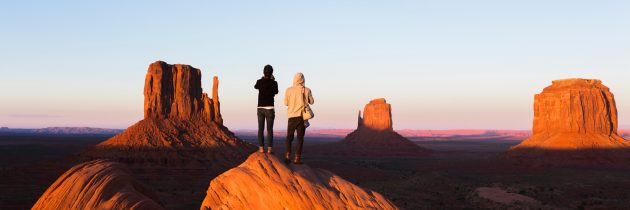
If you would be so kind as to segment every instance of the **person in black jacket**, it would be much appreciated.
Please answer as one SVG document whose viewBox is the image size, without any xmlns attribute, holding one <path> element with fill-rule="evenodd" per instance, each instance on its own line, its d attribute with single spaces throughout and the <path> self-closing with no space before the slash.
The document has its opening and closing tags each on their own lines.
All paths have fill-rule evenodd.
<svg viewBox="0 0 630 210">
<path fill-rule="evenodd" d="M 258 106 L 257 110 L 258 122 L 258 132 L 259 152 L 263 153 L 265 152 L 264 143 L 264 137 L 263 132 L 265 125 L 265 119 L 267 122 L 267 131 L 268 147 L 267 152 L 272 155 L 273 139 L 273 125 L 275 116 L 274 103 L 274 97 L 278 92 L 278 85 L 273 75 L 273 69 L 271 65 L 265 65 L 263 72 L 264 76 L 256 82 L 254 88 L 259 90 L 258 97 Z"/>
</svg>

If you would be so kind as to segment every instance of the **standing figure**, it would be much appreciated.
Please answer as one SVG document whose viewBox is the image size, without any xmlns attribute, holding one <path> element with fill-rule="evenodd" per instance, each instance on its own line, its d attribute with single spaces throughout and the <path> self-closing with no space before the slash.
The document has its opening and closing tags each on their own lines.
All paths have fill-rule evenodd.
<svg viewBox="0 0 630 210">
<path fill-rule="evenodd" d="M 265 152 L 264 141 L 264 136 L 265 120 L 267 123 L 267 136 L 268 144 L 267 153 L 272 154 L 273 140 L 273 127 L 275 115 L 274 104 L 274 98 L 278 91 L 278 85 L 273 75 L 273 69 L 271 65 L 265 65 L 263 72 L 263 77 L 257 81 L 254 87 L 259 90 L 258 95 L 257 115 L 258 119 L 258 132 L 259 152 L 263 153 Z"/>
<path fill-rule="evenodd" d="M 314 100 L 310 89 L 305 86 L 305 81 L 303 73 L 297 73 L 294 77 L 293 82 L 293 86 L 288 88 L 285 93 L 284 103 L 287 107 L 288 126 L 287 131 L 285 162 L 289 163 L 290 162 L 292 147 L 291 145 L 294 138 L 294 133 L 297 132 L 297 147 L 295 153 L 295 157 L 293 161 L 294 164 L 302 164 L 301 158 L 304 138 L 307 125 L 303 117 L 303 113 L 307 104 L 313 104 Z"/>
</svg>

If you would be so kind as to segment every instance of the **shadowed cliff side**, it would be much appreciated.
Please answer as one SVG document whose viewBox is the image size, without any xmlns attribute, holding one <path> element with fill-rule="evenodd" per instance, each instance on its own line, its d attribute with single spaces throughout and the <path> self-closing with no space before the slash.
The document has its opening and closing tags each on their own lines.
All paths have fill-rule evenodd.
<svg viewBox="0 0 630 210">
<path fill-rule="evenodd" d="M 220 175 L 211 182 L 205 198 L 200 209 L 292 209 L 296 210 L 333 209 L 399 209 L 377 192 L 365 190 L 327 171 L 319 169 L 313 169 L 306 165 L 287 165 L 273 155 L 267 155 L 260 153 L 254 153 L 241 165 Z"/>
<path fill-rule="evenodd" d="M 58 178 L 45 192 L 34 205 L 32 209 L 42 210 L 47 209 L 53 210 L 62 209 L 140 209 L 154 210 L 165 209 L 155 200 L 157 199 L 154 193 L 146 189 L 133 178 L 128 169 L 119 163 L 102 160 L 96 160 L 84 163 L 73 167 Z"/>
<path fill-rule="evenodd" d="M 519 144 L 511 148 L 507 153 L 511 157 L 521 158 L 525 161 L 546 162 L 550 164 L 565 163 L 597 163 L 626 160 L 630 157 L 630 143 L 617 134 L 617 110 L 614 98 L 608 87 L 604 86 L 600 80 L 586 79 L 566 79 L 553 81 L 552 85 L 547 87 L 539 94 L 535 95 L 534 110 L 533 135 Z"/>
</svg>

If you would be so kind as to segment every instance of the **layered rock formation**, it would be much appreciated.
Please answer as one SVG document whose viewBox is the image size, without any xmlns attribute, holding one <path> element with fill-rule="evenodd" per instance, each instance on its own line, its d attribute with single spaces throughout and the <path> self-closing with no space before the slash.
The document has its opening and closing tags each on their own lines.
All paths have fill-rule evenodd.
<svg viewBox="0 0 630 210">
<path fill-rule="evenodd" d="M 359 111 L 357 129 L 349 134 L 341 141 L 333 146 L 327 145 L 323 145 L 320 147 L 315 147 L 315 152 L 330 155 L 367 156 L 426 156 L 431 151 L 417 145 L 393 130 L 391 110 L 391 105 L 387 103 L 385 99 L 379 98 L 371 101 L 364 108 L 363 117 Z"/>
<path fill-rule="evenodd" d="M 155 195 L 140 184 L 133 178 L 128 169 L 119 163 L 100 160 L 96 160 L 80 164 L 72 168 L 59 177 L 45 192 L 34 205 L 31 209 L 48 209 L 52 210 L 63 209 L 137 209 L 158 210 L 164 208 L 156 200 Z"/>
<path fill-rule="evenodd" d="M 275 156 L 259 153 L 254 153 L 241 165 L 224 173 L 212 180 L 202 204 L 201 209 L 290 209 L 298 210 L 303 209 L 384 209 L 399 209 L 377 192 L 365 190 L 327 171 L 319 169 L 313 169 L 306 165 L 286 165 Z"/>
<path fill-rule="evenodd" d="M 552 85 L 547 87 L 539 94 L 535 95 L 533 129 L 533 135 L 518 145 L 512 147 L 508 153 L 513 156 L 523 156 L 545 158 L 551 157 L 574 158 L 590 160 L 618 158 L 624 156 L 630 148 L 630 143 L 617 134 L 617 110 L 614 98 L 608 87 L 604 86 L 600 80 L 586 79 L 566 79 L 553 81 Z"/>
<path fill-rule="evenodd" d="M 256 147 L 239 139 L 223 125 L 223 120 L 219 109 L 218 90 L 218 78 L 214 78 L 212 98 L 203 92 L 201 84 L 201 71 L 188 65 L 177 64 L 171 65 L 161 61 L 157 61 L 149 66 L 145 81 L 144 94 L 144 118 L 121 133 L 99 144 L 81 155 L 86 159 L 98 159 L 105 158 L 127 164 L 138 175 L 141 180 L 159 192 L 170 192 L 177 191 L 176 195 L 161 195 L 166 208 L 173 209 L 181 208 L 186 209 L 199 204 L 208 179 L 242 163 Z M 182 191 L 182 187 L 187 189 Z"/>
</svg>

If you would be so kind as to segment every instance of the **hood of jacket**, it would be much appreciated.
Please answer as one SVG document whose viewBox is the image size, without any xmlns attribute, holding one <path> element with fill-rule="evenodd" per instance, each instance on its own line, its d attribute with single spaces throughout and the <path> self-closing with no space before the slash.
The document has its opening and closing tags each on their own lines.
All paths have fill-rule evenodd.
<svg viewBox="0 0 630 210">
<path fill-rule="evenodd" d="M 304 86 L 305 82 L 304 75 L 301 73 L 296 73 L 293 80 L 293 86 Z"/>
</svg>

